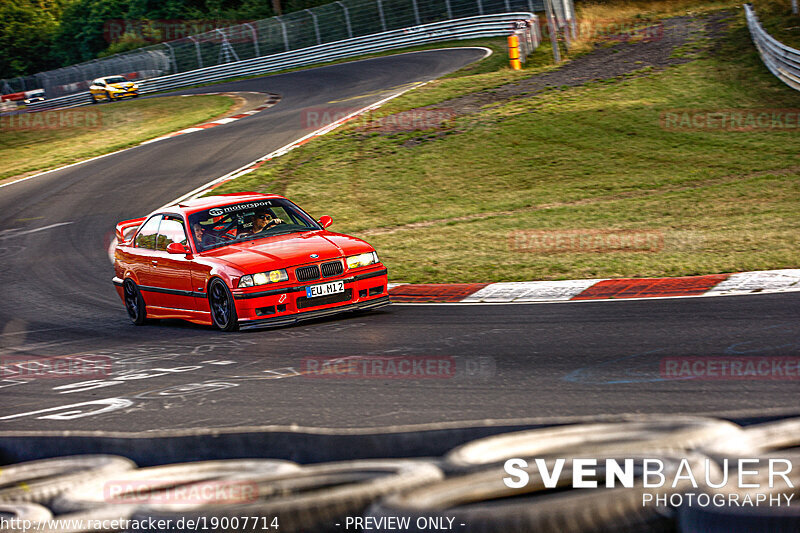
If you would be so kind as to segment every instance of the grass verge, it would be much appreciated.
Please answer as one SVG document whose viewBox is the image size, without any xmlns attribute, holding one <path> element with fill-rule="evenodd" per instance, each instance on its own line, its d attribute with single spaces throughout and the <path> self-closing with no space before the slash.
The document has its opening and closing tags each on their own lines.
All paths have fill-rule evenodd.
<svg viewBox="0 0 800 533">
<path fill-rule="evenodd" d="M 694 49 L 691 62 L 639 76 L 541 92 L 459 118 L 441 128 L 410 132 L 380 132 L 355 123 L 297 149 L 216 191 L 256 190 L 285 194 L 315 215 L 332 214 L 336 230 L 365 237 L 376 246 L 395 281 L 414 282 L 499 281 L 609 277 L 676 276 L 800 266 L 800 179 L 800 142 L 796 130 L 736 131 L 694 131 L 662 128 L 662 114 L 678 109 L 799 108 L 800 96 L 770 75 L 760 62 L 744 25 L 742 9 L 736 11 L 724 36 Z M 615 230 L 654 232 L 661 236 L 658 248 L 650 251 L 542 250 L 532 253 L 515 246 L 517 231 L 558 232 L 566 231 L 591 233 Z M 500 70 L 496 72 L 464 72 L 435 82 L 393 101 L 382 113 L 410 109 L 513 80 L 518 74 Z"/>
<path fill-rule="evenodd" d="M 154 99 L 132 100 L 108 104 L 12 116 L 0 117 L 0 180 L 16 177 L 65 165 L 132 146 L 153 138 L 200 123 L 223 114 L 234 105 L 234 100 L 226 96 L 167 97 Z"/>
</svg>

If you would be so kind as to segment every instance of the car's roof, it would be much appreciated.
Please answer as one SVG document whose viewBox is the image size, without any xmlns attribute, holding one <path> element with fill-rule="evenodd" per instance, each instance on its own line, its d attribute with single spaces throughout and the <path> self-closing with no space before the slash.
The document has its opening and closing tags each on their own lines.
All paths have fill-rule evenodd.
<svg viewBox="0 0 800 533">
<path fill-rule="evenodd" d="M 268 199 L 283 199 L 282 196 L 274 194 L 265 194 L 253 192 L 241 192 L 239 193 L 233 193 L 203 197 L 179 202 L 165 208 L 160 211 L 179 211 L 188 214 L 218 206 L 228 205 L 236 203 Z"/>
</svg>

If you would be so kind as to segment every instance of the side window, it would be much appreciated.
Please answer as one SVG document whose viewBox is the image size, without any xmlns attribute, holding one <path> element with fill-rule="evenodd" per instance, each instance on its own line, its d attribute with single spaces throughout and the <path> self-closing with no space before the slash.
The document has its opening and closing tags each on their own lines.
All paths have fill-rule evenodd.
<svg viewBox="0 0 800 533">
<path fill-rule="evenodd" d="M 173 242 L 177 242 L 186 245 L 188 242 L 182 219 L 172 216 L 165 216 L 159 228 L 157 243 L 157 250 L 166 251 L 167 246 Z"/>
<path fill-rule="evenodd" d="M 155 249 L 156 240 L 156 236 L 158 232 L 159 225 L 162 219 L 162 215 L 155 215 L 146 221 L 137 234 L 135 244 L 137 248 Z"/>
<path fill-rule="evenodd" d="M 294 222 L 294 220 L 287 212 L 284 207 L 275 207 L 271 209 L 274 218 L 280 218 L 286 223 L 290 222 Z"/>
</svg>

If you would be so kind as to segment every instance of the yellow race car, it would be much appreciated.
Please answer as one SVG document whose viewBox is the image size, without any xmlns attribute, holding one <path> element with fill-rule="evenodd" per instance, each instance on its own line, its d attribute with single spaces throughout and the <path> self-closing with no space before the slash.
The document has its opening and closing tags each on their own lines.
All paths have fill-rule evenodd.
<svg viewBox="0 0 800 533">
<path fill-rule="evenodd" d="M 93 80 L 89 88 L 92 103 L 97 103 L 101 101 L 112 101 L 128 97 L 139 97 L 139 89 L 137 84 L 128 80 L 122 76 L 110 76 L 108 77 L 100 78 Z"/>
</svg>

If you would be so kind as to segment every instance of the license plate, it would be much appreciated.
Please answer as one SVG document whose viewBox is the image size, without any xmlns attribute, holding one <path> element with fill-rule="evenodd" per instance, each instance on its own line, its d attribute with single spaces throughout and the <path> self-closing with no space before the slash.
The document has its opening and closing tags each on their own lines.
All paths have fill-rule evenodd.
<svg viewBox="0 0 800 533">
<path fill-rule="evenodd" d="M 306 287 L 306 297 L 310 298 L 329 295 L 344 292 L 345 290 L 343 281 L 336 281 L 328 283 L 310 286 Z"/>
</svg>

